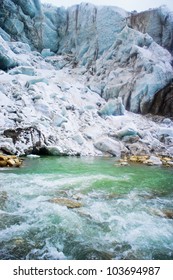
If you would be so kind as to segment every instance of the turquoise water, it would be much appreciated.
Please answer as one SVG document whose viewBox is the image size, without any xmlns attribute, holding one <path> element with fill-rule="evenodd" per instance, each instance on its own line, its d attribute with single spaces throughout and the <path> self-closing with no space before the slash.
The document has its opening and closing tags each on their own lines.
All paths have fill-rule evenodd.
<svg viewBox="0 0 173 280">
<path fill-rule="evenodd" d="M 168 168 L 154 167 L 139 165 L 133 165 L 125 167 L 121 167 L 116 164 L 114 159 L 106 158 L 46 157 L 34 159 L 26 159 L 22 168 L 16 169 L 0 169 L 0 259 L 110 259 L 173 259 L 173 218 L 165 216 L 165 212 L 173 213 L 173 170 Z M 70 209 L 65 206 L 49 202 L 54 198 L 67 198 L 80 202 L 83 207 Z"/>
</svg>

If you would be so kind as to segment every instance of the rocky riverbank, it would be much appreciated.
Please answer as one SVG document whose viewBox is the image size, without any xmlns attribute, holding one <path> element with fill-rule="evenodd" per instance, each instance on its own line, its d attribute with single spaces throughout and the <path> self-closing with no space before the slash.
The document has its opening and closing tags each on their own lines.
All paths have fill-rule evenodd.
<svg viewBox="0 0 173 280">
<path fill-rule="evenodd" d="M 22 163 L 22 160 L 17 157 L 18 156 L 12 155 L 4 155 L 0 154 L 0 167 L 20 167 Z"/>
</svg>

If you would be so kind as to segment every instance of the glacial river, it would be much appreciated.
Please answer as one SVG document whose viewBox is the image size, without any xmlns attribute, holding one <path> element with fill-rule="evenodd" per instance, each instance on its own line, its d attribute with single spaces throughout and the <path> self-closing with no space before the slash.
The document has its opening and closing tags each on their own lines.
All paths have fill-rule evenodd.
<svg viewBox="0 0 173 280">
<path fill-rule="evenodd" d="M 121 167 L 116 165 L 115 159 L 101 158 L 50 157 L 44 157 L 35 159 L 25 159 L 23 167 L 16 169 L 0 169 L 0 259 L 49 259 L 53 260 L 64 259 L 78 259 L 82 260 L 103 259 L 173 259 L 173 169 L 138 165 L 125 166 Z M 72 209 L 60 204 L 49 202 L 55 198 L 67 198 L 81 203 L 81 207 Z"/>
</svg>

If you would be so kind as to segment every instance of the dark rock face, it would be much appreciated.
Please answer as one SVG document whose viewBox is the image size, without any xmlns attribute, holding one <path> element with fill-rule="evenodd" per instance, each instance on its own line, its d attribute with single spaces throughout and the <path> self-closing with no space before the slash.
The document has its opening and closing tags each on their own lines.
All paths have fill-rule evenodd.
<svg viewBox="0 0 173 280">
<path fill-rule="evenodd" d="M 45 140 L 44 137 L 39 130 L 35 127 L 27 127 L 29 128 L 24 128 L 8 129 L 4 131 L 4 136 L 7 138 L 11 138 L 13 142 L 14 146 L 15 145 L 18 143 L 20 143 L 21 139 L 25 139 L 25 144 L 31 145 L 30 146 L 30 150 L 31 154 L 33 152 L 37 154 L 38 154 L 42 144 L 45 144 Z"/>
<path fill-rule="evenodd" d="M 156 93 L 150 109 L 150 112 L 153 114 L 161 115 L 169 117 L 173 117 L 173 83 L 171 83 L 169 84 L 161 90 Z"/>
</svg>

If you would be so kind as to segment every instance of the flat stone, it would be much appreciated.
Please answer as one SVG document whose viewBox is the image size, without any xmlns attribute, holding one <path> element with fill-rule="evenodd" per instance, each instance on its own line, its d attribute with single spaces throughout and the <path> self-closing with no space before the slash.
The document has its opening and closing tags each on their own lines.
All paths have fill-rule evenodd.
<svg viewBox="0 0 173 280">
<path fill-rule="evenodd" d="M 54 203 L 65 206 L 68 208 L 72 208 L 71 209 L 75 208 L 79 208 L 83 206 L 82 205 L 81 203 L 74 200 L 69 199 L 65 198 L 55 198 L 51 199 L 48 201 Z"/>
</svg>

